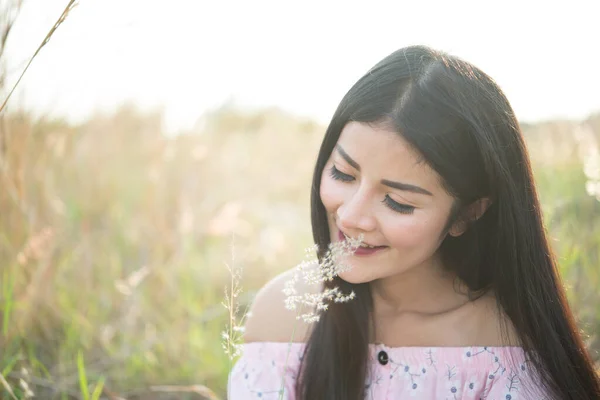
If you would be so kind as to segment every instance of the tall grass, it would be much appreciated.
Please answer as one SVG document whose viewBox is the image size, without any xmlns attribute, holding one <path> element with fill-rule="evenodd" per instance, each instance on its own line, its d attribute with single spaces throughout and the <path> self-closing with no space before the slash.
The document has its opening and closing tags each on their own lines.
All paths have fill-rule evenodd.
<svg viewBox="0 0 600 400">
<path fill-rule="evenodd" d="M 104 396 L 128 398 L 224 398 L 231 363 L 221 347 L 221 335 L 231 316 L 222 305 L 224 288 L 232 283 L 226 264 L 230 258 L 231 237 L 235 234 L 235 265 L 243 270 L 242 291 L 236 299 L 242 309 L 268 278 L 297 264 L 311 244 L 309 201 L 312 168 L 323 133 L 323 126 L 272 109 L 251 113 L 225 107 L 207 115 L 197 129 L 170 139 L 163 135 L 161 113 L 141 113 L 127 105 L 111 115 L 97 115 L 81 125 L 71 125 L 59 120 L 34 119 L 26 113 L 8 114 L 0 136 L 4 138 L 0 200 L 0 254 L 2 265 L 0 288 L 0 371 L 19 399 L 25 395 L 19 380 L 23 380 L 38 398 L 81 398 L 85 386 L 90 399 L 101 390 Z M 597 290 L 600 283 L 600 202 L 586 192 L 587 180 L 575 133 L 578 123 L 555 122 L 526 127 L 548 228 L 560 257 L 562 272 L 582 327 L 590 334 L 600 331 L 600 300 Z M 598 360 L 599 339 L 591 335 L 587 342 Z M 589 118 L 596 138 L 600 133 L 600 117 Z M 0 383 L 0 398 L 12 396 Z"/>
</svg>

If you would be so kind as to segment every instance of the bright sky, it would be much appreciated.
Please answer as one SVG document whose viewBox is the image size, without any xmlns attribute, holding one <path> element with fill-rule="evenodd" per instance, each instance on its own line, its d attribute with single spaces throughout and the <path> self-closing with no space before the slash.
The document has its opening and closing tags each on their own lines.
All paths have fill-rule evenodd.
<svg viewBox="0 0 600 400">
<path fill-rule="evenodd" d="M 196 0 L 82 0 L 30 67 L 11 107 L 24 106 L 39 112 L 65 116 L 72 121 L 84 120 L 95 110 L 111 110 L 128 99 L 145 109 L 163 105 L 169 132 L 192 127 L 202 113 L 232 98 L 241 106 L 278 106 L 299 115 L 310 116 L 326 124 L 344 94 L 357 79 L 379 60 L 396 49 L 411 44 L 424 44 L 450 52 L 475 64 L 493 77 L 505 91 L 519 119 L 529 121 L 558 117 L 581 118 L 600 108 L 600 35 L 597 28 L 600 2 L 572 0 L 566 2 L 509 0 L 497 1 L 361 1 L 306 0 L 295 2 L 276 0 Z M 8 46 L 10 85 L 66 5 L 68 0 L 25 0 L 25 5 Z"/>
</svg>

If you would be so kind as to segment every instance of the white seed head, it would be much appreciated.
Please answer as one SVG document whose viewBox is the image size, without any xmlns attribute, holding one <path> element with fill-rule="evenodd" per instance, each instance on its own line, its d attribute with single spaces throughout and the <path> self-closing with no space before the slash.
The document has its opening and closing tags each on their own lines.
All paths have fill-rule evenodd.
<svg viewBox="0 0 600 400">
<path fill-rule="evenodd" d="M 356 239 L 347 237 L 346 241 L 330 243 L 326 253 L 320 262 L 316 259 L 305 260 L 298 264 L 292 278 L 285 282 L 283 292 L 286 296 L 284 302 L 287 310 L 297 310 L 299 305 L 309 306 L 313 311 L 299 315 L 296 319 L 309 323 L 318 321 L 320 313 L 326 311 L 331 301 L 338 303 L 347 302 L 355 298 L 355 293 L 343 294 L 337 287 L 325 289 L 318 294 L 310 293 L 297 293 L 295 285 L 301 277 L 304 282 L 310 285 L 319 285 L 324 282 L 330 282 L 342 272 L 350 271 L 351 266 L 343 261 L 344 257 L 352 255 L 361 244 L 363 239 L 363 234 Z M 317 245 L 305 250 L 309 257 L 317 250 Z"/>
</svg>

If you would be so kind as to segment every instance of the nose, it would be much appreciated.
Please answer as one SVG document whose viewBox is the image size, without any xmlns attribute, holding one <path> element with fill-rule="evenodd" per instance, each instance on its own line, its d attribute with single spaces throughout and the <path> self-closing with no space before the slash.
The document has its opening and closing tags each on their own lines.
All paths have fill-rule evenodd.
<svg viewBox="0 0 600 400">
<path fill-rule="evenodd" d="M 354 233 L 359 234 L 359 233 L 373 231 L 376 227 L 376 221 L 371 211 L 371 206 L 368 197 L 363 194 L 359 190 L 344 200 L 342 204 L 337 208 L 336 212 L 340 227 L 345 230 L 348 234 Z"/>
</svg>

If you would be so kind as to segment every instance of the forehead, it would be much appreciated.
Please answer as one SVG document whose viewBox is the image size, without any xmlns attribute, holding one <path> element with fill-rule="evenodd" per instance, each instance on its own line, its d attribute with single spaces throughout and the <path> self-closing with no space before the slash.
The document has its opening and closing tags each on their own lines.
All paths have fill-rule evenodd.
<svg viewBox="0 0 600 400">
<path fill-rule="evenodd" d="M 349 122 L 343 129 L 337 144 L 342 147 L 345 152 L 358 163 L 361 169 L 361 174 L 372 175 L 374 179 L 384 179 L 393 180 L 416 184 L 431 191 L 437 191 L 440 184 L 440 177 L 424 160 L 421 154 L 417 151 L 397 132 L 381 124 L 369 124 L 358 122 Z M 333 156 L 337 159 L 343 159 L 335 149 Z"/>
</svg>

